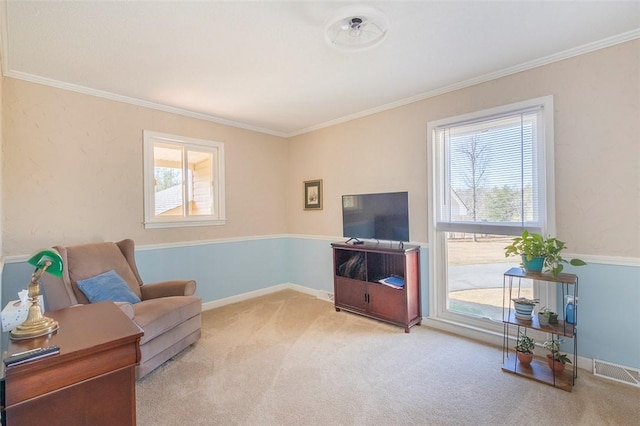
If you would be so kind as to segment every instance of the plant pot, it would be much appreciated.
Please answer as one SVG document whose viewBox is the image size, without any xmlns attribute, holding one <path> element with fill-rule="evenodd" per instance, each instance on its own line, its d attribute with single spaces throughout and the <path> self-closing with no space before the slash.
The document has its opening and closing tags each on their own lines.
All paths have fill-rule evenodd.
<svg viewBox="0 0 640 426">
<path fill-rule="evenodd" d="M 530 304 L 524 304 L 514 301 L 515 311 L 515 316 L 520 320 L 527 321 L 531 321 L 531 317 L 534 305 Z"/>
<path fill-rule="evenodd" d="M 539 325 L 542 326 L 547 326 L 549 323 L 549 318 L 544 315 L 539 313 L 538 315 Z"/>
<path fill-rule="evenodd" d="M 553 355 L 551 354 L 546 354 L 547 358 L 549 367 L 551 368 L 554 373 L 558 374 L 563 372 L 565 367 L 565 366 L 561 361 L 555 360 L 553 359 Z"/>
<path fill-rule="evenodd" d="M 521 255 L 524 268 L 527 272 L 541 272 L 543 268 L 544 264 L 545 257 L 539 256 L 534 256 L 531 260 L 527 260 L 527 255 Z"/>
<path fill-rule="evenodd" d="M 548 323 L 551 324 L 558 324 L 558 315 L 557 313 L 553 313 L 549 315 Z"/>
<path fill-rule="evenodd" d="M 534 354 L 530 353 L 526 353 L 518 351 L 516 351 L 516 354 L 519 361 L 522 365 L 529 365 L 533 359 Z"/>
</svg>

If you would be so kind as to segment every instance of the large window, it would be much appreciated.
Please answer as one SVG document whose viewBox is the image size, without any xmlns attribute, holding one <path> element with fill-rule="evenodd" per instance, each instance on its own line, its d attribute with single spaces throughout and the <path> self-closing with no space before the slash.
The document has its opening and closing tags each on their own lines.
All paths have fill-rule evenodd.
<svg viewBox="0 0 640 426">
<path fill-rule="evenodd" d="M 432 215 L 430 226 L 432 286 L 431 315 L 476 325 L 502 320 L 502 274 L 511 266 L 518 265 L 520 260 L 504 258 L 504 248 L 513 236 L 518 235 L 525 229 L 542 233 L 553 233 L 553 106 L 551 97 L 546 97 L 429 123 L 428 128 L 432 159 L 431 187 Z M 553 296 L 545 293 L 533 283 L 529 283 L 526 290 L 530 296 L 542 297 L 548 305 L 553 303 Z"/>
<path fill-rule="evenodd" d="M 151 228 L 224 224 L 224 145 L 220 143 L 153 132 L 144 131 L 144 155 L 145 161 L 144 176 L 145 198 L 145 228 Z"/>
</svg>

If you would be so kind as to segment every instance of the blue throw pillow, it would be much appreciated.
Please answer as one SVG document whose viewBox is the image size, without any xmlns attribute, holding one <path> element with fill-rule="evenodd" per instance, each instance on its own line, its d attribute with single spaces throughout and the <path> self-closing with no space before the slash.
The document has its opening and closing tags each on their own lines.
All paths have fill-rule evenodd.
<svg viewBox="0 0 640 426">
<path fill-rule="evenodd" d="M 113 269 L 94 277 L 77 281 L 77 285 L 91 303 L 106 301 L 122 302 L 137 303 L 142 301 L 127 284 Z"/>
</svg>

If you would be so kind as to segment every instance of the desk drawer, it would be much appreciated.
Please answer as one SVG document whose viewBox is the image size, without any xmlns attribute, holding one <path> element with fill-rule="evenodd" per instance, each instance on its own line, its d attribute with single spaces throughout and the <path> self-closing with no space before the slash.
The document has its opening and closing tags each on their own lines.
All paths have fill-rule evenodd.
<svg viewBox="0 0 640 426">
<path fill-rule="evenodd" d="M 131 343 L 88 354 L 81 357 L 68 357 L 64 360 L 64 352 L 59 355 L 60 359 L 56 360 L 52 357 L 8 368 L 5 370 L 6 382 L 6 405 L 9 406 L 94 377 L 129 366 L 135 366 L 137 361 L 137 343 Z"/>
</svg>

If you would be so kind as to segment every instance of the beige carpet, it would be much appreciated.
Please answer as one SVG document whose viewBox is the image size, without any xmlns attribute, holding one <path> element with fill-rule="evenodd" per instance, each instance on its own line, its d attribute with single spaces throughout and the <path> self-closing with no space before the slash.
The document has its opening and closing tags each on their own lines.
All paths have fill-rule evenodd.
<svg viewBox="0 0 640 426">
<path fill-rule="evenodd" d="M 288 290 L 203 313 L 203 336 L 198 342 L 137 383 L 137 413 L 139 425 L 392 425 L 607 425 L 640 424 L 640 389 L 595 377 L 582 369 L 572 394 L 501 371 L 502 349 L 419 326 L 406 335 L 401 328 L 343 312 L 337 313 L 331 304 L 297 292 Z"/>
</svg>

